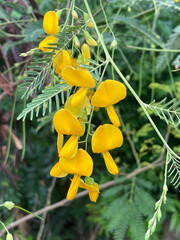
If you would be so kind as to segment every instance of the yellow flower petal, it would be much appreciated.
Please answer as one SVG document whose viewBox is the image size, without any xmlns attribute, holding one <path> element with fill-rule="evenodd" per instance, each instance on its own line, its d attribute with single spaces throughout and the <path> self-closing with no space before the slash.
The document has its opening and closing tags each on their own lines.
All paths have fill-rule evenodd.
<svg viewBox="0 0 180 240">
<path fill-rule="evenodd" d="M 88 65 L 91 63 L 87 61 L 87 59 L 91 59 L 90 49 L 88 45 L 87 44 L 83 44 L 81 48 L 81 51 L 84 58 L 84 62 L 82 62 Z"/>
<path fill-rule="evenodd" d="M 125 86 L 121 83 L 117 81 L 113 80 L 105 80 L 105 81 L 101 83 L 99 87 L 93 96 L 91 101 L 91 105 L 97 107 L 107 107 L 112 105 L 118 102 L 126 97 L 126 90 Z"/>
<path fill-rule="evenodd" d="M 46 33 L 50 35 L 55 34 L 55 36 L 58 32 L 58 27 L 59 29 L 58 23 L 58 19 L 57 15 L 55 11 L 48 11 L 44 16 L 43 23 L 43 27 Z"/>
<path fill-rule="evenodd" d="M 64 68 L 68 66 L 71 66 L 71 62 L 70 57 L 68 52 L 64 50 L 61 51 L 61 50 L 57 51 L 56 50 L 56 55 L 53 55 L 54 58 L 53 63 L 53 68 L 54 68 L 56 73 L 60 75 L 63 69 Z"/>
<path fill-rule="evenodd" d="M 54 126 L 57 132 L 62 134 L 71 135 L 80 135 L 80 136 L 84 134 L 84 129 L 81 125 L 78 119 L 67 109 L 62 109 L 58 111 L 57 111 L 54 116 L 53 120 Z"/>
<path fill-rule="evenodd" d="M 60 167 L 60 166 L 59 162 L 55 164 L 51 170 L 50 173 L 51 176 L 60 178 L 64 177 L 68 175 L 68 173 L 64 172 L 63 171 Z"/>
<path fill-rule="evenodd" d="M 71 101 L 74 96 L 74 94 L 70 96 L 65 103 L 64 108 L 67 109 L 77 118 L 79 117 L 82 109 L 86 108 L 87 114 L 90 114 L 91 111 L 91 107 L 90 102 L 87 96 L 86 95 L 82 102 L 78 103 L 80 104 L 76 106 L 75 107 L 71 105 Z"/>
<path fill-rule="evenodd" d="M 123 142 L 123 136 L 120 130 L 116 126 L 109 124 L 104 124 L 106 125 L 101 125 L 98 127 L 93 135 L 92 140 L 92 151 L 95 153 L 101 153 L 121 146 Z"/>
<path fill-rule="evenodd" d="M 72 158 L 76 155 L 78 147 L 78 136 L 72 135 L 74 136 L 71 136 L 60 151 L 59 153 L 59 157 L 68 158 Z"/>
<path fill-rule="evenodd" d="M 49 36 L 40 42 L 39 47 L 39 49 L 45 52 L 51 52 L 54 50 L 50 48 L 47 47 L 53 47 L 48 44 L 51 43 L 56 43 L 56 37 L 55 37 L 52 35 L 51 35 Z"/>
<path fill-rule="evenodd" d="M 63 171 L 72 174 L 77 174 L 81 176 L 85 176 L 89 177 L 92 173 L 93 167 L 93 162 L 91 157 L 86 151 L 82 149 L 78 149 L 77 153 L 74 158 L 69 159 L 60 157 L 60 166 Z"/>
<path fill-rule="evenodd" d="M 71 101 L 71 105 L 73 106 L 77 106 L 82 103 L 85 98 L 87 92 L 87 88 L 80 88 L 74 95 Z"/>
<path fill-rule="evenodd" d="M 119 171 L 116 164 L 111 155 L 108 151 L 107 151 L 103 153 L 103 155 L 107 169 L 111 174 L 115 175 L 119 173 Z"/>
<path fill-rule="evenodd" d="M 89 72 L 87 70 L 83 69 L 76 69 L 72 67 L 68 67 L 64 68 L 61 75 L 64 80 L 68 85 L 73 86 L 77 86 L 86 88 L 89 87 L 93 87 L 95 86 L 95 82 L 93 78 Z"/>
<path fill-rule="evenodd" d="M 84 182 L 81 178 L 80 180 L 79 187 L 85 189 L 87 189 L 89 192 L 89 196 L 91 201 L 96 202 L 99 195 L 99 187 L 97 183 L 93 183 L 92 185 L 89 185 L 85 183 Z"/>
<path fill-rule="evenodd" d="M 78 189 L 80 180 L 80 176 L 75 174 L 73 178 L 69 189 L 67 194 L 66 198 L 70 200 L 74 198 L 76 196 Z"/>
<path fill-rule="evenodd" d="M 108 106 L 107 108 L 107 112 L 110 119 L 113 124 L 117 127 L 121 126 L 120 125 L 120 121 L 118 116 L 113 107 L 114 106 Z"/>
<path fill-rule="evenodd" d="M 57 146 L 58 152 L 59 153 L 62 147 L 64 138 L 63 134 L 59 134 L 58 132 L 57 142 Z"/>
</svg>

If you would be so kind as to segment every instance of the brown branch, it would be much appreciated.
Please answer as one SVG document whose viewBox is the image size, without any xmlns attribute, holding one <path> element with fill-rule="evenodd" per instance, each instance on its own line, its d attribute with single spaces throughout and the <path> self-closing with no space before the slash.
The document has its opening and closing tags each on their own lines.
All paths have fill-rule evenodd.
<svg viewBox="0 0 180 240">
<path fill-rule="evenodd" d="M 7 68 L 8 69 L 10 69 L 10 65 L 8 59 L 4 53 L 2 45 L 0 43 L 0 51 L 1 53 Z M 13 75 L 11 69 L 8 73 L 10 83 L 11 82 L 13 82 Z"/>
<path fill-rule="evenodd" d="M 100 8 L 100 9 L 96 11 L 93 15 L 94 18 L 98 13 L 102 11 L 102 8 Z M 103 7 L 104 10 L 107 4 L 108 4 L 109 0 L 107 0 Z"/>
<path fill-rule="evenodd" d="M 49 206 L 47 206 L 35 212 L 34 213 L 34 214 L 39 215 L 45 212 L 47 212 L 63 206 L 66 206 L 70 204 L 76 199 L 80 198 L 87 195 L 89 191 L 85 190 L 77 194 L 75 198 L 72 200 L 64 199 L 56 203 Z M 153 163 L 145 167 L 134 170 L 132 173 L 126 175 L 125 177 L 128 179 L 132 178 L 132 177 L 137 175 L 141 173 L 150 169 L 164 165 L 164 160 L 163 162 Z M 35 217 L 34 215 L 30 214 L 26 216 L 19 219 L 18 220 L 11 223 L 7 226 L 7 229 L 11 229 L 15 227 L 21 223 L 25 221 L 27 221 Z M 100 185 L 100 190 L 105 189 L 109 187 L 117 184 L 118 183 L 114 180 L 113 180 L 106 183 Z M 3 230 L 0 233 L 0 237 L 7 231 Z"/>
</svg>

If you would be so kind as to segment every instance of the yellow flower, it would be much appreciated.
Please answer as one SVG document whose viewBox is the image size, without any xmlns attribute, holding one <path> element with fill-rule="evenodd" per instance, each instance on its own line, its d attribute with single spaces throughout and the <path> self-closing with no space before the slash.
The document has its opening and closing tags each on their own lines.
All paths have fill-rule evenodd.
<svg viewBox="0 0 180 240">
<path fill-rule="evenodd" d="M 44 16 L 43 23 L 43 27 L 45 31 L 49 36 L 42 41 L 41 41 L 39 45 L 39 49 L 46 52 L 47 51 L 52 51 L 54 50 L 47 47 L 51 46 L 48 44 L 55 43 L 57 38 L 52 35 L 57 35 L 59 26 L 58 23 L 58 19 L 57 15 L 55 11 L 48 11 Z"/>
<path fill-rule="evenodd" d="M 125 86 L 121 83 L 117 81 L 113 80 L 105 80 L 105 81 L 101 83 L 99 87 L 93 96 L 91 101 L 91 105 L 95 107 L 105 107 L 107 108 L 107 112 L 110 119 L 113 124 L 118 127 L 120 126 L 120 122 L 118 117 L 112 105 L 116 104 L 118 102 L 126 97 L 126 90 Z"/>
<path fill-rule="evenodd" d="M 72 199 L 76 196 L 80 182 L 80 178 L 81 176 L 85 176 L 89 177 L 92 173 L 93 167 L 93 162 L 91 157 L 86 151 L 82 149 L 78 149 L 77 153 L 74 158 L 72 158 L 70 159 L 61 157 L 58 163 L 52 168 L 50 172 L 51 176 L 58 177 L 62 177 L 67 176 L 64 174 L 74 174 L 70 187 L 67 194 L 67 199 L 71 200 Z"/>
<path fill-rule="evenodd" d="M 81 179 L 80 180 L 79 187 L 84 189 L 88 190 L 90 199 L 91 201 L 96 202 L 100 192 L 99 193 L 99 188 L 98 184 L 94 182 L 94 183 L 90 185 L 86 183 Z"/>
<path fill-rule="evenodd" d="M 84 21 L 89 23 L 86 25 L 90 28 L 94 28 L 94 24 L 93 23 L 90 19 L 89 15 L 88 14 L 84 12 Z"/>
<path fill-rule="evenodd" d="M 116 126 L 109 124 L 104 124 L 106 125 L 101 125 L 98 127 L 93 135 L 92 140 L 92 151 L 95 153 L 102 153 L 105 161 L 106 166 L 109 172 L 114 175 L 119 173 L 119 171 L 115 162 L 109 152 L 109 150 L 111 150 L 117 148 L 121 146 L 123 142 L 123 136 L 121 132 Z"/>
<path fill-rule="evenodd" d="M 58 75 L 61 75 L 61 73 L 63 69 L 64 68 L 68 66 L 71 66 L 71 60 L 68 52 L 64 50 L 58 50 L 55 55 L 53 55 L 54 58 L 53 63 L 53 67 L 55 71 Z"/>
<path fill-rule="evenodd" d="M 87 70 L 83 69 L 76 69 L 72 67 L 67 67 L 65 68 L 64 68 L 61 75 L 62 75 L 62 77 L 67 84 L 71 86 L 77 86 L 81 88 L 74 94 L 74 95 L 71 101 L 71 105 L 73 106 L 77 106 L 78 105 L 82 102 L 86 95 L 87 91 L 88 88 L 93 87 L 95 86 L 95 82 L 93 78 L 89 72 Z"/>
<path fill-rule="evenodd" d="M 72 158 L 76 155 L 78 146 L 78 139 L 80 135 L 81 137 L 84 133 L 85 128 L 84 127 L 84 123 L 79 121 L 68 109 L 62 109 L 58 111 L 57 111 L 53 119 L 54 126 L 59 135 L 60 134 L 72 135 L 64 145 L 58 152 L 59 153 L 59 157 Z"/>
</svg>

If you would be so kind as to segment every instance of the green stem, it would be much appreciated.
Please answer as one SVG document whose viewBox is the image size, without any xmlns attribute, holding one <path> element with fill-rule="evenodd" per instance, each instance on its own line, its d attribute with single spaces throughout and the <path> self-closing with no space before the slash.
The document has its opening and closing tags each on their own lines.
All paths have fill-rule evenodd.
<svg viewBox="0 0 180 240">
<path fill-rule="evenodd" d="M 22 156 L 22 160 L 24 158 L 26 146 L 26 130 L 25 125 L 26 127 L 25 121 L 26 120 L 22 121 L 22 125 L 23 135 L 23 143 Z M 26 98 L 24 98 L 24 110 L 26 106 Z"/>
<path fill-rule="evenodd" d="M 42 220 L 44 219 L 39 216 L 21 207 L 15 205 L 14 207 L 19 209 L 29 214 L 31 214 L 40 219 Z"/>
<path fill-rule="evenodd" d="M 139 85 L 138 96 L 141 97 L 142 89 L 142 75 L 143 65 L 144 61 L 145 51 L 143 51 L 142 54 L 140 61 L 139 74 Z"/>
<path fill-rule="evenodd" d="M 176 53 L 180 52 L 180 50 L 176 49 L 162 49 L 152 48 L 140 47 L 129 45 L 126 46 L 129 48 L 145 51 L 149 51 L 153 52 L 151 51 L 156 52 L 172 52 Z"/>
<path fill-rule="evenodd" d="M 164 144 L 167 150 L 174 156 L 178 159 L 180 159 L 180 157 L 175 153 L 174 152 L 169 146 L 166 142 L 165 140 L 156 126 L 151 117 L 147 111 L 144 103 L 138 96 L 134 90 L 128 82 L 115 63 L 111 57 L 107 49 L 103 39 L 102 39 L 101 35 L 92 15 L 89 5 L 87 1 L 88 0 L 84 0 L 85 5 L 89 15 L 93 23 L 97 34 L 105 53 L 106 57 L 110 62 L 113 66 L 117 73 L 121 78 L 130 91 L 137 101 L 143 110 L 149 121 L 158 135 L 161 140 Z"/>
<path fill-rule="evenodd" d="M 1 220 L 0 222 L 6 231 L 8 234 L 9 232 L 5 225 Z"/>
<path fill-rule="evenodd" d="M 87 134 L 86 133 L 85 144 L 85 150 L 87 151 L 88 135 L 89 137 L 90 133 L 90 130 L 92 117 L 93 115 L 94 108 L 93 106 L 90 116 L 88 123 L 89 121 L 88 125 Z"/>
<path fill-rule="evenodd" d="M 13 123 L 14 115 L 16 104 L 17 95 L 17 91 L 15 90 L 14 98 L 14 102 L 13 104 L 11 117 L 10 121 L 9 134 L 8 141 L 8 145 L 7 152 L 5 158 L 5 163 L 4 161 L 5 165 L 9 156 L 11 144 L 12 131 L 12 127 Z"/>
<path fill-rule="evenodd" d="M 155 54 L 156 53 L 152 52 L 152 78 L 150 79 L 152 79 L 151 83 L 154 83 L 155 81 Z M 151 102 L 152 102 L 154 98 L 155 90 L 156 89 L 152 88 L 151 93 Z"/>
<path fill-rule="evenodd" d="M 113 81 L 115 78 L 114 73 L 114 69 L 113 65 L 111 65 L 112 77 Z M 113 47 L 112 52 L 112 58 L 114 61 L 114 55 L 115 49 Z"/>
</svg>

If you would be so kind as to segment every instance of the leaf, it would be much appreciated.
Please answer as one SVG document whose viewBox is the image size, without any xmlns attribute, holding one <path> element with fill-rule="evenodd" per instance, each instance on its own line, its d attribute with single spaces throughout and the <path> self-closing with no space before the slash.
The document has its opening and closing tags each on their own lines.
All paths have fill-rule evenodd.
<svg viewBox="0 0 180 240">
<path fill-rule="evenodd" d="M 59 84 L 57 85 L 52 87 L 44 90 L 43 89 L 42 94 L 38 95 L 39 96 L 31 101 L 33 102 L 28 103 L 26 107 L 23 111 L 17 118 L 17 120 L 21 119 L 21 118 L 25 119 L 27 114 L 39 107 L 41 105 L 43 105 L 43 115 L 45 114 L 46 104 L 45 106 L 46 101 L 48 103 L 49 100 L 54 97 L 68 87 L 68 85 L 66 84 Z M 37 117 L 37 114 L 36 115 Z"/>
<path fill-rule="evenodd" d="M 162 52 L 158 57 L 157 59 L 156 72 L 161 72 L 166 68 L 167 64 L 167 58 L 170 63 L 176 55 L 178 53 L 174 52 L 170 52 L 166 53 Z M 164 47 L 166 49 L 180 49 L 180 40 L 179 42 L 180 36 L 180 25 L 179 24 L 173 31 Z"/>
<path fill-rule="evenodd" d="M 135 19 L 128 18 L 128 17 L 121 16 L 117 16 L 114 18 L 113 16 L 114 21 L 117 22 L 122 22 L 126 24 L 127 25 L 128 25 L 137 31 L 144 35 L 148 38 L 150 39 L 159 46 L 161 46 L 161 43 L 158 38 L 156 34 L 151 30 L 153 29 L 149 30 L 148 31 L 147 26 L 144 25 L 139 21 Z"/>
<path fill-rule="evenodd" d="M 43 23 L 42 21 L 38 21 L 36 22 L 32 22 L 28 23 L 23 31 L 23 35 L 25 36 L 23 40 L 25 41 L 23 42 L 32 42 L 36 40 L 40 37 L 45 33 L 43 27 Z"/>
</svg>

